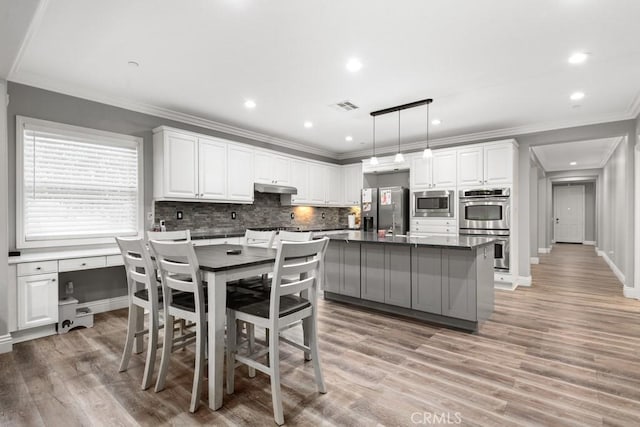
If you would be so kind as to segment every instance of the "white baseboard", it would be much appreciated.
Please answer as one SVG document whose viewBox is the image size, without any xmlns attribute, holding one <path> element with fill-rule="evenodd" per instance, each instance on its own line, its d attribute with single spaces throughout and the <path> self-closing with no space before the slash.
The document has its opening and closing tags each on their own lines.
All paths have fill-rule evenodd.
<svg viewBox="0 0 640 427">
<path fill-rule="evenodd" d="M 582 245 L 588 245 L 595 246 L 596 244 L 596 242 L 594 241 L 583 241 Z"/>
<path fill-rule="evenodd" d="M 621 271 L 615 264 L 607 255 L 604 251 L 598 250 L 597 249 L 597 254 L 602 257 L 614 274 L 618 279 L 624 287 L 625 281 L 625 277 L 623 273 Z"/>
<path fill-rule="evenodd" d="M 505 290 L 511 291 L 515 290 L 518 286 L 518 284 L 517 283 L 507 282 L 500 282 L 496 281 L 495 283 L 494 281 L 494 289 Z"/>
<path fill-rule="evenodd" d="M 12 334 L 13 343 L 15 344 L 23 342 L 57 334 L 56 327 L 55 323 L 52 325 L 47 325 L 14 332 Z"/>
<path fill-rule="evenodd" d="M 640 288 L 636 287 L 632 287 L 624 286 L 623 289 L 623 293 L 626 298 L 631 298 L 640 299 Z"/>
<path fill-rule="evenodd" d="M 124 294 L 124 296 L 94 301 L 78 304 L 78 308 L 88 308 L 94 313 L 100 313 L 124 308 L 128 307 L 129 302 L 128 300 L 128 296 Z"/>
<path fill-rule="evenodd" d="M 13 339 L 10 333 L 6 335 L 0 336 L 0 354 L 5 353 L 11 352 L 12 351 L 13 343 Z"/>
<path fill-rule="evenodd" d="M 532 276 L 518 276 L 517 281 L 517 285 L 520 286 L 526 287 L 530 287 L 532 283 Z"/>
<path fill-rule="evenodd" d="M 550 247 L 548 248 L 538 248 L 538 253 L 545 254 L 551 253 L 551 249 Z"/>
<path fill-rule="evenodd" d="M 530 260 L 530 264 L 539 264 L 540 260 L 539 261 L 539 257 L 531 257 Z"/>
</svg>

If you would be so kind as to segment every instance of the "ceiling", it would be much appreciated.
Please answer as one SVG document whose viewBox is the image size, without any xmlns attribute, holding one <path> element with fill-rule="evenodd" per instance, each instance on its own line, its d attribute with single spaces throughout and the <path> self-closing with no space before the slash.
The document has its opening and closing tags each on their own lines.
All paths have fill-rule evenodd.
<svg viewBox="0 0 640 427">
<path fill-rule="evenodd" d="M 308 148 L 313 152 L 342 158 L 372 146 L 372 111 L 432 96 L 431 117 L 442 119 L 442 125 L 430 127 L 432 140 L 469 135 L 504 135 L 633 117 L 640 107 L 640 24 L 640 2 L 636 0 L 534 0 L 514 2 L 499 0 L 405 0 L 401 3 L 384 0 L 348 0 L 337 2 L 286 0 L 275 2 L 251 0 L 54 0 L 44 0 L 8 78 L 13 81 L 128 107 L 201 120 L 205 125 L 215 122 L 253 132 L 258 139 Z M 401 118 L 401 143 L 424 141 L 426 130 L 426 107 L 403 111 Z M 378 116 L 376 138 L 379 146 L 395 147 L 398 141 L 398 115 Z M 571 66 L 566 59 L 577 50 L 591 53 L 585 64 Z M 346 99 L 361 107 L 353 111 L 338 111 L 330 106 Z M 352 74 L 344 66 L 354 56 L 362 61 L 362 70 Z M 20 7 L 21 1 L 1 0 L 0 11 Z M 578 90 L 587 94 L 581 102 L 570 102 L 569 95 Z M 258 105 L 251 111 L 242 105 L 250 98 Z M 304 128 L 303 121 L 313 121 L 313 128 Z M 139 62 L 139 68 L 128 65 L 129 60 Z"/>
<path fill-rule="evenodd" d="M 548 172 L 572 170 L 595 169 L 603 168 L 606 163 L 620 141 L 620 137 L 608 138 L 537 146 L 531 148 L 534 152 L 544 170 Z M 577 164 L 571 165 L 572 161 Z"/>
</svg>

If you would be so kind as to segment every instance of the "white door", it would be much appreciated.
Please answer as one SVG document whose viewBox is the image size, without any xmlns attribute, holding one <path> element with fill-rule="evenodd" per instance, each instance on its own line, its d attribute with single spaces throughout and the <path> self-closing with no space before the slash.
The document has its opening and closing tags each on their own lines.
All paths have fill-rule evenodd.
<svg viewBox="0 0 640 427">
<path fill-rule="evenodd" d="M 297 188 L 297 194 L 292 195 L 292 202 L 297 203 L 305 203 L 309 201 L 309 165 L 307 162 L 299 160 L 291 160 L 291 180 L 290 185 Z"/>
<path fill-rule="evenodd" d="M 457 181 L 457 155 L 456 151 L 447 151 L 443 152 L 435 151 L 432 160 L 432 186 L 438 188 L 446 188 L 456 187 Z"/>
<path fill-rule="evenodd" d="M 326 194 L 325 199 L 329 205 L 338 206 L 344 204 L 344 192 L 340 167 L 328 166 L 325 169 L 327 184 L 325 187 Z"/>
<path fill-rule="evenodd" d="M 458 186 L 478 186 L 484 184 L 483 163 L 483 147 L 474 147 L 465 149 L 458 150 L 457 157 L 457 164 Z"/>
<path fill-rule="evenodd" d="M 225 199 L 227 195 L 227 143 L 214 140 L 200 138 L 198 147 L 199 179 L 199 198 L 204 199 Z"/>
<path fill-rule="evenodd" d="M 504 144 L 488 145 L 484 147 L 484 183 L 489 185 L 498 184 L 507 184 L 512 182 L 513 146 L 509 143 Z"/>
<path fill-rule="evenodd" d="M 325 191 L 327 176 L 327 172 L 325 167 L 321 165 L 313 163 L 309 163 L 309 180 L 308 184 L 309 186 L 308 199 L 309 203 L 317 206 L 326 205 Z"/>
<path fill-rule="evenodd" d="M 410 179 L 410 186 L 412 190 L 431 187 L 432 182 L 432 159 L 427 159 L 420 157 L 416 157 L 411 160 Z"/>
<path fill-rule="evenodd" d="M 555 213 L 554 224 L 554 239 L 556 242 L 577 243 L 582 243 L 584 240 L 584 215 L 585 197 L 583 184 L 573 186 L 558 186 L 554 187 L 554 209 Z"/>
<path fill-rule="evenodd" d="M 227 191 L 227 199 L 247 202 L 252 202 L 254 197 L 254 163 L 253 150 L 234 144 L 229 144 L 227 154 L 228 158 Z"/>
<path fill-rule="evenodd" d="M 164 197 L 189 198 L 198 198 L 198 172 L 197 149 L 197 137 L 189 135 L 184 135 L 172 132 L 168 132 L 165 139 L 164 156 L 165 175 L 164 180 L 165 184 Z"/>
<path fill-rule="evenodd" d="M 58 288 L 57 273 L 19 277 L 17 282 L 18 288 L 18 330 L 26 329 L 39 326 L 52 324 L 58 322 Z"/>
</svg>

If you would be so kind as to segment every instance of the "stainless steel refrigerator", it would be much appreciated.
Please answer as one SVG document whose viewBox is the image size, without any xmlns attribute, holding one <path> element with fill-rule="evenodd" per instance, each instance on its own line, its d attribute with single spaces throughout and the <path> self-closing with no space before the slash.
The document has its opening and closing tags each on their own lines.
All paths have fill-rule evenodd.
<svg viewBox="0 0 640 427">
<path fill-rule="evenodd" d="M 361 207 L 361 227 L 363 231 L 370 231 L 385 230 L 397 235 L 405 235 L 409 230 L 409 189 L 402 187 L 382 187 L 380 188 L 366 188 L 362 190 Z"/>
</svg>

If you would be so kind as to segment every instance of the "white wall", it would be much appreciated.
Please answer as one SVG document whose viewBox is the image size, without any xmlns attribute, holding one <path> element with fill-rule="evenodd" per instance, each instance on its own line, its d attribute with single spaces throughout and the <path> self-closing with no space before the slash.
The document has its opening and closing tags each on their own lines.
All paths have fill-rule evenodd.
<svg viewBox="0 0 640 427">
<path fill-rule="evenodd" d="M 547 184 L 548 180 L 545 176 L 537 180 L 538 190 L 537 209 L 538 207 L 538 249 L 546 249 L 550 247 L 550 240 L 548 239 L 547 226 L 549 219 L 547 211 Z"/>
<path fill-rule="evenodd" d="M 8 202 L 8 154 L 6 96 L 6 82 L 0 79 L 0 337 L 8 333 L 8 325 L 7 321 L 8 309 L 7 303 L 8 283 Z"/>
</svg>

